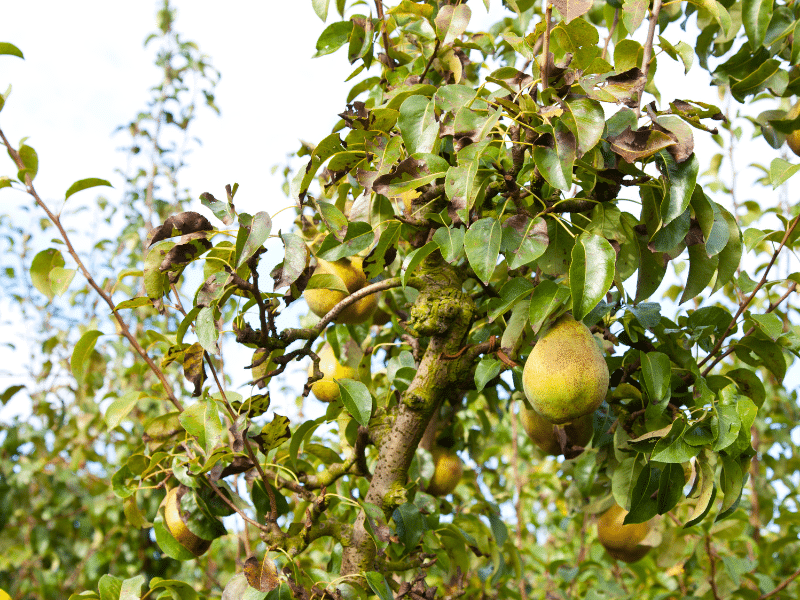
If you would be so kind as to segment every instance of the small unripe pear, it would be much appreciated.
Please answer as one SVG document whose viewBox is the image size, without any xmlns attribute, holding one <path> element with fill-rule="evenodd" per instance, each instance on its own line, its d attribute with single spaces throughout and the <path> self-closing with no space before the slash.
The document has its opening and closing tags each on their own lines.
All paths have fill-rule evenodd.
<svg viewBox="0 0 800 600">
<path fill-rule="evenodd" d="M 556 434 L 556 429 L 560 427 L 566 436 L 567 444 L 576 446 L 585 447 L 591 439 L 593 434 L 592 415 L 588 414 L 562 427 L 555 425 L 534 411 L 523 406 L 520 411 L 520 418 L 523 428 L 534 443 L 545 453 L 554 456 L 562 455 L 562 449 Z"/>
<path fill-rule="evenodd" d="M 339 387 L 335 380 L 344 379 L 357 379 L 357 370 L 350 366 L 342 365 L 336 357 L 332 347 L 326 343 L 318 353 L 320 360 L 319 366 L 320 370 L 323 374 L 323 378 L 317 381 L 312 384 L 311 390 L 318 399 L 323 402 L 332 402 L 340 397 L 340 392 Z M 309 368 L 309 376 L 313 376 L 313 362 Z"/>
<path fill-rule="evenodd" d="M 358 257 L 331 262 L 319 259 L 313 275 L 326 274 L 332 274 L 338 276 L 344 283 L 348 291 L 346 295 L 343 291 L 322 288 L 306 289 L 303 294 L 312 312 L 321 317 L 325 316 L 332 308 L 347 296 L 362 288 L 366 283 L 366 277 L 362 269 L 362 259 Z M 363 298 L 348 306 L 334 319 L 336 323 L 354 324 L 363 322 L 369 318 L 377 306 L 377 297 L 373 294 Z"/>
<path fill-rule="evenodd" d="M 650 551 L 650 546 L 641 545 L 641 543 L 649 533 L 651 529 L 650 521 L 643 523 L 623 525 L 623 521 L 629 512 L 615 504 L 610 508 L 598 519 L 597 530 L 599 541 L 613 558 L 629 563 L 636 562 L 645 556 Z"/>
<path fill-rule="evenodd" d="M 454 491 L 458 484 L 463 474 L 463 464 L 459 456 L 451 450 L 440 447 L 436 447 L 432 452 L 435 466 L 433 475 L 425 491 L 434 496 L 446 496 Z"/>
</svg>

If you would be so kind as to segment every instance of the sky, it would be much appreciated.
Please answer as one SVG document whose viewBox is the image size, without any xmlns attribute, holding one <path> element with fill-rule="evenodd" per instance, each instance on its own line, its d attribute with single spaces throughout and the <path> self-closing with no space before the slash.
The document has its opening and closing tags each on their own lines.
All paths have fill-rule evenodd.
<svg viewBox="0 0 800 600">
<path fill-rule="evenodd" d="M 352 83 L 343 81 L 353 71 L 342 51 L 313 60 L 316 39 L 326 26 L 314 13 L 310 0 L 218 3 L 207 0 L 173 0 L 177 12 L 176 29 L 199 46 L 223 76 L 216 91 L 221 117 L 203 109 L 193 131 L 204 143 L 193 151 L 182 177 L 194 198 L 207 191 L 223 198 L 225 184 L 238 182 L 237 209 L 253 213 L 264 209 L 272 215 L 291 203 L 279 190 L 283 179 L 270 173 L 272 166 L 285 164 L 287 154 L 299 148 L 299 139 L 315 143 L 330 132 Z M 143 48 L 144 37 L 154 30 L 158 0 L 131 2 L 42 0 L 1 4 L 0 11 L 0 41 L 12 42 L 24 52 L 25 60 L 0 56 L 0 89 L 11 83 L 13 90 L 0 116 L 0 125 L 13 144 L 25 136 L 38 153 L 40 165 L 35 187 L 54 208 L 73 181 L 93 176 L 110 180 L 116 188 L 105 193 L 112 200 L 122 195 L 122 179 L 114 170 L 124 165 L 124 154 L 118 151 L 125 138 L 113 136 L 114 128 L 131 120 L 145 105 L 149 87 L 161 78 L 153 62 L 154 46 Z M 696 65 L 686 78 L 680 65 L 662 54 L 659 58 L 659 77 L 672 82 L 672 96 L 716 102 L 716 94 Z M 489 15 L 481 2 L 471 2 L 474 29 L 479 29 L 507 12 L 494 0 Z M 293 212 L 285 211 L 274 222 L 273 233 L 288 229 Z M 4 202 L 29 203 L 24 195 L 3 190 Z M 698 150 L 713 151 L 708 136 L 696 135 Z M 9 365 L 11 354 L 0 345 L 0 364 Z M 0 419 L 21 408 L 19 404 L 0 409 Z M 0 392 L 13 382 L 0 371 Z M 667 37 L 676 43 L 679 32 L 673 27 Z M 0 161 L 0 174 L 11 170 L 9 163 Z M 332 8 L 328 22 L 338 17 Z"/>
</svg>

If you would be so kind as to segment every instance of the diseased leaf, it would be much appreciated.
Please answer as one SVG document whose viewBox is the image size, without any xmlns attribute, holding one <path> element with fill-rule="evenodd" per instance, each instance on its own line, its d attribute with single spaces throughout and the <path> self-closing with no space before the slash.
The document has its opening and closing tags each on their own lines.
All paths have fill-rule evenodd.
<svg viewBox="0 0 800 600">
<path fill-rule="evenodd" d="M 266 455 L 272 450 L 282 445 L 285 441 L 290 439 L 291 433 L 289 425 L 290 423 L 289 419 L 276 413 L 273 417 L 272 421 L 263 426 L 259 434 L 252 437 L 258 444 L 262 452 Z"/>
<path fill-rule="evenodd" d="M 471 17 L 471 10 L 465 3 L 457 6 L 447 4 L 440 8 L 434 21 L 436 28 L 437 36 L 443 46 L 451 44 L 465 32 Z"/>
<path fill-rule="evenodd" d="M 417 95 L 407 98 L 401 106 L 398 124 L 404 143 L 409 154 L 432 152 L 438 138 L 439 128 L 434 112 L 435 104 L 433 100 L 422 96 Z"/>
<path fill-rule="evenodd" d="M 160 226 L 154 229 L 151 233 L 148 240 L 147 246 L 151 248 L 160 241 L 173 237 L 208 231 L 212 231 L 213 227 L 206 217 L 196 212 L 188 211 L 170 217 Z"/>
<path fill-rule="evenodd" d="M 566 23 L 568 23 L 575 19 L 584 15 L 593 7 L 593 0 L 552 0 L 552 5 L 560 12 Z"/>
</svg>

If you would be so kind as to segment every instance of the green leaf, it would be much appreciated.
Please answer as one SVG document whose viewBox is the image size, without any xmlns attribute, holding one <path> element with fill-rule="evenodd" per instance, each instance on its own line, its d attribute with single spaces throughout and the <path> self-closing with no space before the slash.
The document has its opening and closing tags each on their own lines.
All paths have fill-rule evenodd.
<svg viewBox="0 0 800 600">
<path fill-rule="evenodd" d="M 625 28 L 628 32 L 634 32 L 641 24 L 646 14 L 649 5 L 648 0 L 623 0 L 622 5 L 622 17 Z"/>
<path fill-rule="evenodd" d="M 80 191 L 91 188 L 101 186 L 113 187 L 113 185 L 107 180 L 96 178 L 88 178 L 86 179 L 78 180 L 70 186 L 65 195 L 65 200 L 69 198 L 72 195 Z"/>
<path fill-rule="evenodd" d="M 786 361 L 781 348 L 777 343 L 770 341 L 757 338 L 753 336 L 748 336 L 741 339 L 734 347 L 737 357 L 754 367 L 763 366 L 770 370 L 780 382 L 782 381 L 786 373 Z"/>
<path fill-rule="evenodd" d="M 662 201 L 660 211 L 664 227 L 685 212 L 689 205 L 694 191 L 699 170 L 699 162 L 695 154 L 682 163 L 677 163 L 670 153 L 665 151 L 660 151 L 656 155 L 658 167 L 669 184 L 669 191 Z"/>
<path fill-rule="evenodd" d="M 741 425 L 741 421 L 735 406 L 715 406 L 715 412 L 712 417 L 711 424 L 712 431 L 715 435 L 717 440 L 713 447 L 714 452 L 718 452 L 727 448 L 736 441 Z"/>
<path fill-rule="evenodd" d="M 737 222 L 733 215 L 721 206 L 719 206 L 720 210 L 729 230 L 728 240 L 725 247 L 719 254 L 719 259 L 715 283 L 711 293 L 714 293 L 727 283 L 733 280 L 740 263 L 743 250 L 742 235 Z"/>
<path fill-rule="evenodd" d="M 145 575 L 138 575 L 138 576 L 126 579 L 122 583 L 119 596 L 119 600 L 138 600 L 142 597 L 141 594 L 142 587 L 145 582 Z"/>
<path fill-rule="evenodd" d="M 414 95 L 406 99 L 400 107 L 400 114 L 397 123 L 401 133 L 403 141 L 409 154 L 432 152 L 438 139 L 439 126 L 434 113 L 435 104 L 433 100 L 419 95 Z"/>
<path fill-rule="evenodd" d="M 489 301 L 488 319 L 492 321 L 509 310 L 521 298 L 529 294 L 534 289 L 534 285 L 529 279 L 521 277 L 517 277 L 506 281 L 500 291 L 500 298 L 494 298 Z"/>
<path fill-rule="evenodd" d="M 538 333 L 547 318 L 555 312 L 570 297 L 570 293 L 568 289 L 550 280 L 545 279 L 541 281 L 534 291 L 531 298 L 529 318 L 532 329 L 534 333 Z"/>
<path fill-rule="evenodd" d="M 12 385 L 5 389 L 1 395 L 0 393 L 0 404 L 4 405 L 16 394 L 23 389 L 25 389 L 25 385 Z"/>
<path fill-rule="evenodd" d="M 84 373 L 92 352 L 99 337 L 103 335 L 102 331 L 94 330 L 90 330 L 83 334 L 75 345 L 71 358 L 71 370 L 75 379 L 79 382 L 83 382 Z"/>
<path fill-rule="evenodd" d="M 724 495 L 722 505 L 719 513 L 715 519 L 715 522 L 722 520 L 731 515 L 737 508 L 741 497 L 745 481 L 745 476 L 739 463 L 733 458 L 726 455 L 722 455 L 722 471 L 720 477 L 720 489 Z"/>
<path fill-rule="evenodd" d="M 0 42 L 0 55 L 9 55 L 18 57 L 24 59 L 22 51 L 14 45 L 10 43 L 6 42 Z"/>
<path fill-rule="evenodd" d="M 144 392 L 133 390 L 118 398 L 111 403 L 106 411 L 105 420 L 110 431 L 116 428 L 120 423 L 130 412 L 141 398 L 145 396 Z"/>
<path fill-rule="evenodd" d="M 43 294 L 51 301 L 55 295 L 50 280 L 50 273 L 53 269 L 63 267 L 65 264 L 64 259 L 60 251 L 55 249 L 50 248 L 39 252 L 33 259 L 30 270 L 31 280 L 35 288 Z"/>
<path fill-rule="evenodd" d="M 476 367 L 474 379 L 476 387 L 475 389 L 479 392 L 483 390 L 487 383 L 499 375 L 503 368 L 503 363 L 496 359 L 488 357 L 483 357 Z"/>
<path fill-rule="evenodd" d="M 394 594 L 384 577 L 384 576 L 377 572 L 373 571 L 364 572 L 364 576 L 370 587 L 381 600 L 394 600 Z"/>
<path fill-rule="evenodd" d="M 533 156 L 535 164 L 544 178 L 551 186 L 564 191 L 568 191 L 572 185 L 573 173 L 573 167 L 576 156 L 577 142 L 575 137 L 563 121 L 558 121 L 552 131 L 541 136 L 537 142 L 548 145 L 536 145 L 533 149 Z"/>
<path fill-rule="evenodd" d="M 433 240 L 424 246 L 409 253 L 406 257 L 403 263 L 401 275 L 401 280 L 404 286 L 405 286 L 408 280 L 413 274 L 417 266 L 429 255 L 438 249 L 438 246 Z"/>
<path fill-rule="evenodd" d="M 405 548 L 406 552 L 410 552 L 416 548 L 422 538 L 426 528 L 422 515 L 417 507 L 413 504 L 407 502 L 401 505 L 394 511 L 393 516 L 397 531 L 398 537 Z"/>
<path fill-rule="evenodd" d="M 640 351 L 640 357 L 642 368 L 643 381 L 648 397 L 652 403 L 660 404 L 669 400 L 671 395 L 670 385 L 671 369 L 671 364 L 668 356 L 659 352 L 651 352 L 645 353 Z"/>
<path fill-rule="evenodd" d="M 675 420 L 669 433 L 658 441 L 651 456 L 651 460 L 671 464 L 677 464 L 686 462 L 700 453 L 701 448 L 688 444 L 684 439 L 684 431 L 687 423 L 680 418 Z M 683 487 L 683 474 L 681 471 L 681 481 L 680 486 Z"/>
<path fill-rule="evenodd" d="M 251 222 L 248 227 L 248 234 L 241 253 L 238 258 L 236 266 L 239 267 L 252 257 L 258 249 L 259 249 L 269 236 L 272 224 L 270 216 L 267 212 L 261 211 L 254 215 Z"/>
<path fill-rule="evenodd" d="M 98 584 L 98 592 L 99 590 L 101 600 L 120 600 L 120 595 L 122 584 L 122 580 L 113 576 L 106 574 L 101 577 Z"/>
<path fill-rule="evenodd" d="M 716 496 L 716 488 L 713 471 L 707 460 L 697 460 L 698 472 L 698 483 L 694 486 L 698 491 L 696 504 L 685 525 L 684 529 L 691 527 L 701 522 L 709 513 Z"/>
<path fill-rule="evenodd" d="M 474 222 L 467 231 L 464 238 L 464 246 L 469 263 L 478 278 L 487 285 L 497 265 L 502 237 L 502 227 L 500 221 L 492 217 L 488 217 Z"/>
<path fill-rule="evenodd" d="M 800 164 L 794 164 L 794 165 L 782 158 L 775 158 L 770 162 L 769 178 L 774 190 L 775 189 L 780 186 L 796 173 L 800 170 Z"/>
<path fill-rule="evenodd" d="M 326 260 L 333 262 L 349 256 L 352 256 L 367 249 L 374 243 L 375 237 L 375 233 L 372 227 L 369 223 L 361 221 L 349 223 L 345 236 L 340 242 L 332 235 L 327 236 L 317 252 L 317 256 Z"/>
<path fill-rule="evenodd" d="M 716 271 L 719 263 L 719 255 L 709 257 L 703 245 L 698 244 L 689 247 L 688 251 L 689 255 L 689 273 L 684 291 L 680 299 L 681 304 L 686 301 L 695 297 L 704 291 L 710 282 Z"/>
<path fill-rule="evenodd" d="M 345 407 L 357 422 L 364 427 L 368 427 L 373 409 L 373 399 L 369 391 L 365 385 L 359 381 L 348 379 L 335 380 L 338 384 L 342 400 Z"/>
<path fill-rule="evenodd" d="M 216 404 L 213 400 L 200 400 L 187 408 L 179 415 L 179 420 L 184 429 L 191 435 L 195 436 L 199 444 L 204 448 L 206 455 L 210 455 L 214 448 L 219 444 L 225 432 Z"/>
<path fill-rule="evenodd" d="M 18 152 L 19 156 L 23 163 L 24 168 L 18 171 L 18 179 L 23 183 L 26 181 L 25 176 L 27 174 L 32 182 L 38 173 L 38 156 L 36 152 L 32 147 L 23 144 L 19 147 Z"/>
<path fill-rule="evenodd" d="M 154 306 L 152 301 L 149 297 L 143 296 L 145 297 L 137 297 L 126 300 L 116 305 L 117 310 L 131 309 L 140 307 L 145 306 Z"/>
<path fill-rule="evenodd" d="M 657 513 L 661 516 L 674 508 L 683 496 L 683 489 L 685 484 L 683 467 L 679 464 L 668 464 L 663 470 L 661 474 L 656 502 L 657 504 Z"/>
<path fill-rule="evenodd" d="M 773 0 L 743 0 L 742 5 L 742 17 L 743 25 L 752 49 L 756 49 L 762 46 L 773 12 Z"/>
<path fill-rule="evenodd" d="M 445 5 L 439 10 L 434 22 L 436 27 L 437 37 L 443 46 L 451 44 L 465 32 L 471 17 L 471 11 L 469 7 L 463 4 L 457 6 L 449 5 Z"/>
<path fill-rule="evenodd" d="M 214 307 L 203 307 L 198 313 L 196 321 L 196 333 L 199 342 L 203 349 L 211 354 L 217 354 L 218 350 L 217 346 L 218 332 L 214 317 Z"/>
<path fill-rule="evenodd" d="M 712 202 L 703 192 L 700 186 L 696 186 L 691 203 L 704 237 L 706 255 L 712 256 L 720 253 L 726 246 L 729 239 L 730 231 L 721 208 L 716 202 Z"/>
<path fill-rule="evenodd" d="M 599 142 L 605 127 L 605 117 L 601 102 L 587 98 L 570 99 L 566 104 L 574 119 L 576 128 L 573 132 L 577 139 L 577 156 L 583 156 Z"/>
<path fill-rule="evenodd" d="M 662 469 L 652 462 L 648 462 L 642 469 L 633 488 L 631 499 L 631 508 L 629 513 L 625 517 L 623 524 L 631 524 L 642 523 L 654 517 L 657 513 L 658 506 L 655 496 L 658 489 L 662 473 Z"/>
<path fill-rule="evenodd" d="M 726 372 L 725 376 L 734 381 L 740 393 L 746 396 L 752 400 L 756 407 L 760 408 L 763 404 L 766 398 L 766 391 L 764 385 L 759 377 L 750 369 L 740 368 Z"/>
<path fill-rule="evenodd" d="M 347 43 L 353 29 L 353 25 L 352 21 L 342 21 L 330 24 L 321 34 L 316 43 L 316 47 L 317 51 L 313 57 L 320 57 L 334 52 Z"/>
<path fill-rule="evenodd" d="M 431 240 L 436 243 L 445 261 L 453 264 L 459 262 L 464 255 L 464 241 L 465 233 L 463 229 L 450 227 L 441 227 L 436 230 Z"/>
<path fill-rule="evenodd" d="M 582 233 L 577 239 L 572 251 L 572 259 L 569 272 L 570 276 L 570 286 L 572 297 L 573 314 L 576 320 L 581 321 L 603 299 L 610 288 L 614 278 L 616 254 L 610 243 L 604 238 L 592 233 Z"/>
<path fill-rule="evenodd" d="M 329 4 L 330 0 L 312 0 L 312 6 L 314 10 L 317 15 L 323 22 L 326 21 L 328 12 Z"/>
</svg>

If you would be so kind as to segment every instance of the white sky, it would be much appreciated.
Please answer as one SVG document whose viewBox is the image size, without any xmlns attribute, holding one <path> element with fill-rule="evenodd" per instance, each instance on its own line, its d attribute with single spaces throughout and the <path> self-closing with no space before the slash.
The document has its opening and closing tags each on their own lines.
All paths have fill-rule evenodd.
<svg viewBox="0 0 800 600">
<path fill-rule="evenodd" d="M 300 138 L 314 143 L 326 135 L 344 108 L 345 96 L 354 82 L 343 82 L 352 70 L 342 51 L 313 60 L 316 39 L 325 26 L 314 14 L 310 0 L 215 2 L 208 0 L 173 0 L 177 13 L 176 27 L 186 40 L 194 40 L 223 76 L 216 92 L 221 118 L 203 109 L 192 133 L 204 142 L 191 156 L 181 179 L 196 199 L 205 190 L 223 198 L 225 183 L 238 182 L 237 209 L 250 212 L 265 210 L 273 214 L 290 203 L 280 191 L 281 177 L 269 175 L 272 165 L 285 163 L 287 153 L 296 150 Z M 116 188 L 104 192 L 111 200 L 120 196 L 123 181 L 113 170 L 124 166 L 124 155 L 116 150 L 125 138 L 112 138 L 114 128 L 131 120 L 145 105 L 149 87 L 159 81 L 160 75 L 152 60 L 156 45 L 143 49 L 144 37 L 155 29 L 155 12 L 161 0 L 145 2 L 30 0 L 22 2 L 4 2 L 0 8 L 0 40 L 14 43 L 25 53 L 25 60 L 0 56 L 0 89 L 12 84 L 14 89 L 0 116 L 0 124 L 13 144 L 26 135 L 38 153 L 40 164 L 36 185 L 41 195 L 56 207 L 72 181 L 88 177 L 108 178 Z M 698 66 L 685 78 L 681 67 L 663 54 L 659 56 L 659 76 L 673 86 L 664 100 L 686 97 L 716 102 L 716 95 Z M 487 16 L 481 2 L 471 2 L 474 28 L 478 29 L 505 13 L 499 0 L 492 0 L 492 14 Z M 26 197 L 2 189 L 3 203 L 25 203 Z M 713 151 L 707 136 L 695 131 L 699 151 Z M 288 229 L 291 211 L 286 211 L 272 229 Z M 680 31 L 673 24 L 665 36 L 675 44 L 680 40 Z M 14 171 L 7 159 L 0 158 L 0 174 Z M 14 382 L 0 372 L 0 391 Z M 7 365 L 11 354 L 0 346 L 0 361 Z M 739 161 L 742 167 L 753 159 L 746 157 Z M 332 7 L 329 22 L 337 18 Z"/>
</svg>

